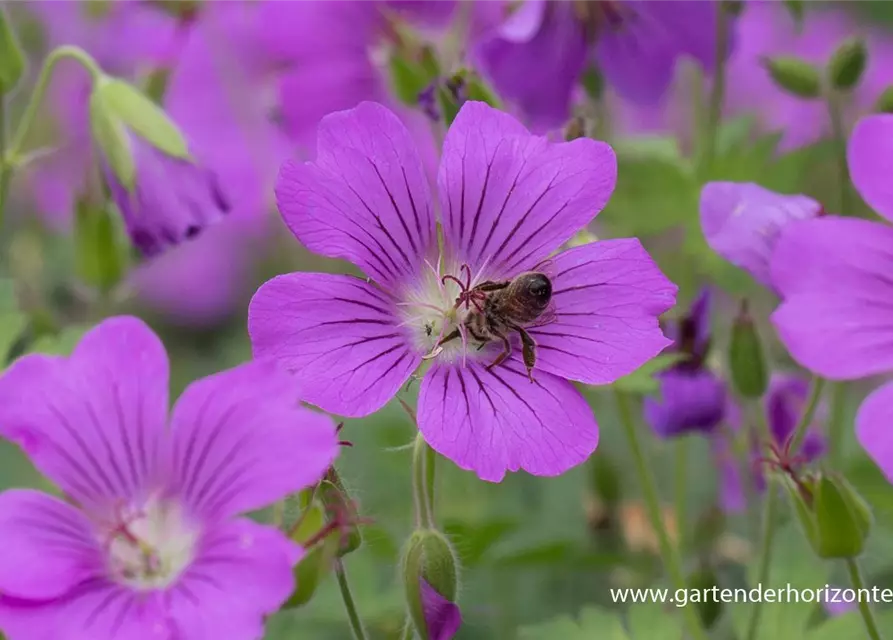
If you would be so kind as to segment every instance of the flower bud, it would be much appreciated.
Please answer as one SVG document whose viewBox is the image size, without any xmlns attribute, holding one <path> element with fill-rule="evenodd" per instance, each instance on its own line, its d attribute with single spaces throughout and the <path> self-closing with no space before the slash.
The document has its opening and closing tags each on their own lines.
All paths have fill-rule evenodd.
<svg viewBox="0 0 893 640">
<path fill-rule="evenodd" d="M 362 535 L 358 526 L 358 510 L 355 502 L 350 496 L 334 468 L 330 468 L 324 480 L 320 483 L 319 494 L 324 505 L 329 519 L 338 521 L 342 523 L 342 529 L 341 543 L 338 556 L 341 557 L 354 551 L 362 545 Z"/>
<path fill-rule="evenodd" d="M 103 292 L 108 292 L 120 281 L 126 270 L 129 254 L 129 245 L 123 241 L 123 233 L 117 223 L 118 217 L 112 213 L 110 205 L 92 205 L 87 198 L 76 202 L 74 238 L 76 272 L 83 282 Z"/>
<path fill-rule="evenodd" d="M 874 111 L 878 113 L 893 113 L 893 85 L 890 85 L 884 90 L 878 98 L 875 104 Z"/>
<path fill-rule="evenodd" d="M 821 558 L 849 558 L 857 556 L 862 552 L 873 521 L 870 509 L 865 501 L 843 477 L 836 473 L 822 474 L 801 478 L 784 477 L 783 485 L 786 489 L 798 519 L 815 553 Z"/>
<path fill-rule="evenodd" d="M 9 92 L 14 88 L 24 72 L 25 66 L 25 57 L 13 31 L 5 8 L 0 7 L 0 97 Z"/>
<path fill-rule="evenodd" d="M 306 507 L 295 529 L 290 536 L 295 542 L 305 547 L 306 554 L 294 569 L 296 588 L 282 609 L 289 609 L 299 607 L 309 602 L 323 578 L 331 571 L 340 546 L 340 534 L 337 528 L 326 529 L 325 508 L 319 501 L 315 501 Z"/>
<path fill-rule="evenodd" d="M 401 565 L 406 599 L 411 621 L 422 640 L 438 640 L 453 637 L 444 631 L 447 626 L 454 633 L 462 619 L 455 604 L 458 590 L 458 564 L 455 553 L 445 536 L 440 532 L 429 529 L 421 529 L 414 532 L 405 546 Z"/>
<path fill-rule="evenodd" d="M 763 63 L 776 85 L 795 96 L 808 99 L 818 98 L 821 94 L 821 83 L 819 71 L 807 62 L 792 56 L 780 56 L 771 58 L 763 58 Z"/>
<path fill-rule="evenodd" d="M 859 82 L 866 67 L 868 54 L 864 40 L 860 38 L 851 38 L 846 40 L 836 49 L 831 58 L 827 68 L 828 80 L 831 86 L 836 89 L 846 91 L 853 89 Z"/>
<path fill-rule="evenodd" d="M 785 7 L 799 30 L 802 26 L 804 16 L 805 4 L 804 0 L 782 0 Z"/>
<path fill-rule="evenodd" d="M 768 386 L 768 379 L 762 347 L 758 332 L 748 311 L 747 301 L 743 300 L 738 314 L 733 323 L 729 357 L 729 364 L 732 380 L 735 388 L 742 396 L 750 398 L 758 398 L 762 396 Z"/>
</svg>

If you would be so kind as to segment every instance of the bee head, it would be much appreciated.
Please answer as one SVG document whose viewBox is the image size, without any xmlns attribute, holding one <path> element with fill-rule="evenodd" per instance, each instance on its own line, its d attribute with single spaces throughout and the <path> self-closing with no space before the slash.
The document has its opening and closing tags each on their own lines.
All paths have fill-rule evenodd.
<svg viewBox="0 0 893 640">
<path fill-rule="evenodd" d="M 541 273 L 530 273 L 522 276 L 522 282 L 521 293 L 527 300 L 530 304 L 539 309 L 545 309 L 551 300 L 552 292 L 552 284 L 548 277 Z"/>
</svg>

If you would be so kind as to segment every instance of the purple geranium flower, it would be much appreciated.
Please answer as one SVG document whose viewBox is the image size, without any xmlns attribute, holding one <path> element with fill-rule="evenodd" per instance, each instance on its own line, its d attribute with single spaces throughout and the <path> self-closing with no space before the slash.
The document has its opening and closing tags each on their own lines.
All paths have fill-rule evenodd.
<svg viewBox="0 0 893 640">
<path fill-rule="evenodd" d="M 191 384 L 176 403 L 168 423 L 168 363 L 162 343 L 140 320 L 121 316 L 104 321 L 85 335 L 70 358 L 30 355 L 14 363 L 0 379 L 0 433 L 20 445 L 35 465 L 65 493 L 64 500 L 35 490 L 15 489 L 0 493 L 0 627 L 10 640 L 58 638 L 64 628 L 66 639 L 135 640 L 153 637 L 254 639 L 262 635 L 263 617 L 277 610 L 294 588 L 292 568 L 304 552 L 280 532 L 238 515 L 269 504 L 318 481 L 338 452 L 333 421 L 299 406 L 293 378 L 268 363 L 249 363 Z"/>
<path fill-rule="evenodd" d="M 461 627 L 462 619 L 460 608 L 454 603 L 445 598 L 433 588 L 430 584 L 420 577 L 419 579 L 421 590 L 421 601 L 428 633 L 429 640 L 451 640 Z"/>
<path fill-rule="evenodd" d="M 708 289 L 704 289 L 692 305 L 688 313 L 673 329 L 670 336 L 675 340 L 674 350 L 684 356 L 681 361 L 660 374 L 660 399 L 646 398 L 644 406 L 645 418 L 660 437 L 673 437 L 689 432 L 711 433 L 723 419 L 727 402 L 725 383 L 704 365 L 710 343 L 710 318 L 711 296 Z"/>
<path fill-rule="evenodd" d="M 893 229 L 889 225 L 865 220 L 836 217 L 827 217 L 796 224 L 781 236 L 772 263 L 772 281 L 785 300 L 771 316 L 781 339 L 795 360 L 816 373 L 830 379 L 847 380 L 893 371 L 893 315 L 889 312 L 893 289 L 889 268 L 893 257 Z M 853 182 L 865 199 L 881 215 L 893 220 L 893 192 L 890 188 L 889 173 L 893 164 L 893 115 L 878 115 L 865 118 L 856 127 L 849 142 L 848 159 Z M 871 394 L 862 405 L 856 419 L 857 435 L 862 445 L 889 478 L 893 482 L 893 437 L 889 428 L 893 415 L 893 384 L 886 384 Z"/>
<path fill-rule="evenodd" d="M 690 55 L 708 70 L 712 68 L 715 55 L 716 3 L 667 0 L 652 2 L 634 0 L 591 2 L 528 0 L 505 20 L 500 27 L 479 43 L 476 53 L 481 69 L 492 81 L 501 95 L 520 109 L 536 129 L 555 128 L 569 118 L 572 95 L 591 52 L 607 83 L 625 98 L 640 104 L 656 104 L 671 83 L 678 58 Z"/>
<path fill-rule="evenodd" d="M 421 384 L 418 413 L 420 431 L 434 449 L 487 480 L 499 481 L 508 470 L 524 469 L 536 475 L 556 475 L 586 459 L 598 443 L 597 426 L 586 401 L 568 380 L 605 385 L 637 368 L 668 345 L 656 318 L 673 305 L 676 291 L 635 239 L 596 242 L 549 256 L 591 220 L 608 200 L 616 181 L 616 161 L 610 146 L 590 139 L 554 144 L 531 134 L 513 118 L 478 102 L 466 102 L 446 135 L 438 178 L 439 216 L 410 134 L 393 113 L 373 102 L 327 116 L 320 124 L 316 162 L 284 164 L 276 191 L 282 217 L 299 240 L 315 253 L 350 260 L 369 277 L 300 273 L 278 276 L 261 287 L 249 306 L 249 329 L 256 357 L 275 357 L 300 376 L 306 399 L 330 412 L 354 417 L 373 413 L 392 398 L 424 360 L 431 364 Z M 505 282 L 531 270 L 541 272 L 523 289 L 527 307 L 543 311 L 540 321 L 528 325 L 528 334 L 538 347 L 530 382 L 515 331 L 509 332 L 513 354 L 498 366 L 491 366 L 504 347 L 500 341 L 480 349 L 465 322 L 486 304 L 486 294 L 473 291 L 476 284 Z M 442 337 L 462 336 L 439 346 Z M 437 231 L 438 221 L 443 233 L 441 251 Z"/>
<path fill-rule="evenodd" d="M 713 250 L 734 265 L 747 271 L 760 283 L 771 288 L 770 259 L 781 230 L 790 222 L 814 218 L 822 214 L 821 204 L 804 195 L 785 195 L 776 193 L 752 183 L 710 182 L 702 188 L 700 203 L 700 219 L 705 238 Z"/>
</svg>

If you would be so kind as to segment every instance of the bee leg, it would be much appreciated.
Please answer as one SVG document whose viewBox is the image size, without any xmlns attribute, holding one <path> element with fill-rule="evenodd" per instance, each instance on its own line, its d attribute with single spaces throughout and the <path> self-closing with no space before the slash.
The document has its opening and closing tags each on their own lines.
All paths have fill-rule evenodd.
<svg viewBox="0 0 893 640">
<path fill-rule="evenodd" d="M 449 334 L 438 341 L 437 346 L 440 346 L 446 343 L 459 337 L 461 334 L 458 328 L 456 328 Z"/>
<path fill-rule="evenodd" d="M 494 281 L 484 281 L 475 286 L 472 290 L 474 291 L 487 292 L 491 292 L 500 290 L 504 289 L 508 287 L 510 283 L 509 281 L 498 282 Z"/>
<path fill-rule="evenodd" d="M 512 349 L 510 341 L 508 337 L 504 336 L 502 338 L 504 349 L 491 364 L 487 366 L 487 370 L 490 370 L 499 365 L 507 359 L 512 354 Z"/>
<path fill-rule="evenodd" d="M 524 362 L 527 369 L 529 379 L 532 383 L 535 382 L 532 372 L 536 362 L 536 343 L 533 337 L 522 327 L 517 327 L 522 343 L 522 353 Z"/>
</svg>

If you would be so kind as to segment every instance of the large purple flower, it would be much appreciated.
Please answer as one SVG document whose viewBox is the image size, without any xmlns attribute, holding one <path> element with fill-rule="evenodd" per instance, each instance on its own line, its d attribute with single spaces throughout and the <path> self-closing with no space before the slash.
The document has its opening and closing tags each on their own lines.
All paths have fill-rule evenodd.
<svg viewBox="0 0 893 640">
<path fill-rule="evenodd" d="M 299 376 L 307 400 L 333 413 L 357 417 L 376 411 L 392 398 L 425 359 L 430 366 L 421 384 L 418 415 L 420 431 L 433 448 L 487 480 L 499 481 L 507 470 L 524 469 L 536 475 L 555 475 L 586 459 L 598 442 L 597 428 L 587 402 L 568 380 L 604 385 L 636 369 L 668 345 L 656 318 L 674 304 L 676 289 L 660 272 L 636 239 L 597 242 L 549 256 L 595 216 L 608 200 L 616 180 L 615 156 L 608 145 L 587 138 L 557 145 L 533 135 L 511 117 L 479 102 L 465 103 L 446 136 L 438 178 L 439 216 L 410 134 L 391 111 L 373 102 L 327 116 L 320 124 L 316 162 L 284 164 L 276 191 L 282 216 L 296 237 L 314 252 L 354 262 L 369 278 L 299 272 L 277 277 L 261 287 L 249 307 L 249 329 L 256 357 L 276 357 Z M 465 295 L 479 283 L 507 281 L 533 269 L 543 274 L 529 291 L 540 303 L 552 296 L 541 322 L 527 326 L 536 345 L 535 384 L 529 380 L 515 331 L 510 333 L 513 354 L 498 366 L 489 366 L 503 349 L 501 342 L 480 349 L 464 323 L 485 303 L 486 294 Z M 465 335 L 438 347 L 439 340 L 459 330 Z M 438 221 L 443 233 L 441 251 L 437 231 Z"/>
<path fill-rule="evenodd" d="M 688 313 L 674 326 L 670 337 L 675 340 L 674 351 L 683 355 L 683 359 L 660 375 L 660 399 L 646 398 L 644 408 L 646 419 L 660 437 L 673 437 L 689 432 L 711 433 L 723 419 L 727 402 L 726 385 L 704 364 L 710 344 L 710 319 L 711 297 L 708 289 L 704 289 L 693 303 Z"/>
<path fill-rule="evenodd" d="M 890 266 L 893 261 L 893 228 L 886 224 L 850 218 L 827 217 L 791 225 L 780 237 L 772 263 L 772 280 L 784 300 L 772 317 L 780 337 L 793 357 L 805 367 L 827 378 L 839 380 L 853 379 L 893 371 L 893 315 L 890 301 L 893 297 L 893 281 L 890 277 Z M 879 115 L 863 119 L 854 130 L 848 146 L 848 160 L 853 182 L 868 203 L 887 219 L 893 219 L 893 193 L 890 189 L 889 172 L 893 164 L 893 116 Z M 893 405 L 893 384 L 887 384 L 876 391 L 865 401 L 857 417 L 857 434 L 863 446 L 893 482 L 893 440 L 889 427 Z"/>
<path fill-rule="evenodd" d="M 572 95 L 591 53 L 607 83 L 627 99 L 639 104 L 656 104 L 671 83 L 677 61 L 683 56 L 691 56 L 706 68 L 711 70 L 715 54 L 714 36 L 717 4 L 712 2 L 616 0 L 587 2 L 528 0 L 505 20 L 500 27 L 479 43 L 476 53 L 481 68 L 504 98 L 522 111 L 536 129 L 554 128 L 564 123 L 569 116 Z"/>
<path fill-rule="evenodd" d="M 0 493 L 0 627 L 10 640 L 45 640 L 62 637 L 74 640 L 140 640 L 151 637 L 256 639 L 262 635 L 263 617 L 277 610 L 294 588 L 292 568 L 303 552 L 280 532 L 238 515 L 260 508 L 318 481 L 337 453 L 335 429 L 331 419 L 299 407 L 293 377 L 266 363 L 249 363 L 193 383 L 174 406 L 168 427 L 168 363 L 162 343 L 142 322 L 130 317 L 108 319 L 86 334 L 70 358 L 30 355 L 14 363 L 0 379 L 0 433 L 23 447 L 35 465 L 65 493 L 65 500 L 35 490 L 15 489 Z"/>
<path fill-rule="evenodd" d="M 708 243 L 713 250 L 731 263 L 747 271 L 761 284 L 771 288 L 770 260 L 780 232 L 788 224 L 794 221 L 814 218 L 822 213 L 822 206 L 811 198 L 801 195 L 788 195 L 778 194 L 753 183 L 711 182 L 703 187 L 700 202 L 700 216 L 703 232 Z"/>
</svg>

